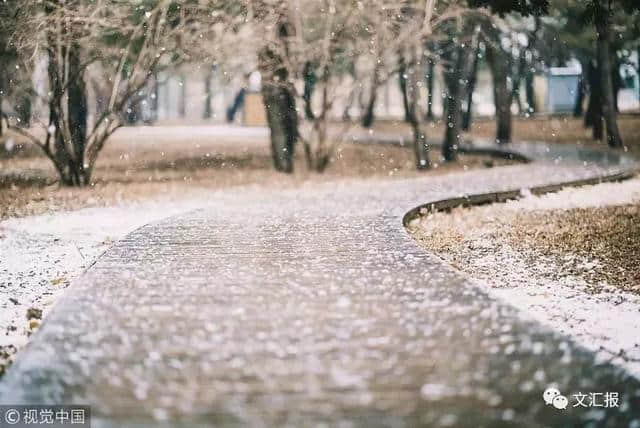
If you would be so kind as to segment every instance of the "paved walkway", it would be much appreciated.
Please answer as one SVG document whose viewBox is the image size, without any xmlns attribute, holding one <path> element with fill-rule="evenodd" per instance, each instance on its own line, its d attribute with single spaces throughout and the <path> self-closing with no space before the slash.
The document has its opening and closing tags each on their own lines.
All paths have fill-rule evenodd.
<svg viewBox="0 0 640 428">
<path fill-rule="evenodd" d="M 0 384 L 0 403 L 89 403 L 94 413 L 94 427 L 283 426 L 403 426 L 640 426 L 640 382 L 536 323 L 523 320 L 511 306 L 493 299 L 416 245 L 402 227 L 402 215 L 418 204 L 462 195 L 521 188 L 597 176 L 629 167 L 594 155 L 558 154 L 535 145 L 517 149 L 552 162 L 506 167 L 424 179 L 335 183 L 312 189 L 280 191 L 238 190 L 219 193 L 217 208 L 192 212 L 140 228 L 113 247 L 70 289 Z M 573 408 L 572 394 L 618 391 L 620 408 Z M 571 401 L 564 411 L 545 405 L 541 393 L 553 382 Z"/>
</svg>

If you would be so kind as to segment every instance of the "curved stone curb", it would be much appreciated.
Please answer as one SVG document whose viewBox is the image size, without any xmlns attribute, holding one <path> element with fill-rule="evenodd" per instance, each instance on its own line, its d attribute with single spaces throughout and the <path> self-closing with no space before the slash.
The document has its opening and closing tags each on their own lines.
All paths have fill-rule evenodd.
<svg viewBox="0 0 640 428">
<path fill-rule="evenodd" d="M 237 189 L 215 193 L 217 205 L 140 228 L 115 244 L 97 263 L 72 285 L 0 383 L 0 403 L 79 403 L 92 405 L 94 427 L 305 426 L 324 424 L 331 426 L 627 426 L 640 423 L 640 381 L 538 323 L 523 319 L 516 309 L 495 300 L 445 264 L 425 252 L 407 233 L 401 222 L 408 209 L 426 201 L 452 200 L 466 195 L 501 194 L 511 189 L 536 188 L 627 173 L 635 164 L 616 154 L 554 153 L 534 145 L 524 148 L 527 156 L 552 161 L 406 180 L 369 180 L 266 193 L 263 189 Z M 619 408 L 557 410 L 544 404 L 541 393 L 553 383 L 565 394 L 614 391 L 619 394 Z"/>
<path fill-rule="evenodd" d="M 403 226 L 408 227 L 411 221 L 425 213 L 441 211 L 448 211 L 455 208 L 506 202 L 506 201 L 519 199 L 525 196 L 522 188 L 497 192 L 467 195 L 462 197 L 447 199 L 426 203 L 418 206 L 408 211 L 403 217 Z M 576 187 L 599 184 L 599 183 L 623 181 L 634 177 L 639 172 L 635 169 L 627 171 L 607 174 L 602 176 L 569 181 L 553 184 L 532 187 L 525 190 L 534 195 L 541 195 L 556 192 L 567 187 Z"/>
</svg>

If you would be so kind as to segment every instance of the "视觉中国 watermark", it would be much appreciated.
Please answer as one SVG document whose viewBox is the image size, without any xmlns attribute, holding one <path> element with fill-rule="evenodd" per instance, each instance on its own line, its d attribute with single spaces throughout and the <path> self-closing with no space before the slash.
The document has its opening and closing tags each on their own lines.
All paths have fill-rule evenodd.
<svg viewBox="0 0 640 428">
<path fill-rule="evenodd" d="M 19 428 L 36 427 L 59 428 L 63 427 L 90 428 L 91 412 L 89 406 L 79 405 L 4 405 L 0 407 L 0 427 L 14 427 Z"/>
</svg>

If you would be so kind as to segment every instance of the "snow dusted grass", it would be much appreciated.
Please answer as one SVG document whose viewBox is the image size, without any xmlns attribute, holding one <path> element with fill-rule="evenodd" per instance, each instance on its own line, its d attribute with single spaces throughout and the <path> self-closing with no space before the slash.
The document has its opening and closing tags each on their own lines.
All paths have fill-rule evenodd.
<svg viewBox="0 0 640 428">
<path fill-rule="evenodd" d="M 586 348 L 598 351 L 603 360 L 610 360 L 625 367 L 636 376 L 640 376 L 640 287 L 637 270 L 640 254 L 637 250 L 640 219 L 640 177 L 620 183 L 607 183 L 575 189 L 569 189 L 539 197 L 529 196 L 521 200 L 487 206 L 457 209 L 449 213 L 441 212 L 425 216 L 411 224 L 412 234 L 428 249 L 475 279 L 494 295 L 507 301 L 532 317 L 571 337 Z"/>
<path fill-rule="evenodd" d="M 571 273 L 577 272 L 584 276 L 593 293 L 601 292 L 603 287 L 609 285 L 640 295 L 640 239 L 640 204 L 630 204 L 592 208 L 577 208 L 532 214 L 519 216 L 517 220 L 518 229 L 512 231 L 511 240 L 516 243 L 521 242 L 523 246 L 533 248 L 547 256 L 554 257 L 562 264 L 564 272 Z"/>
<path fill-rule="evenodd" d="M 107 249 L 111 243 L 137 228 L 148 223 L 173 215 L 206 206 L 212 200 L 210 193 L 193 193 L 180 199 L 157 199 L 144 202 L 123 204 L 110 207 L 95 207 L 66 212 L 59 212 L 28 217 L 8 219 L 0 222 L 0 285 L 2 297 L 0 305 L 0 375 L 11 361 L 16 351 L 26 343 L 31 332 L 39 326 L 41 316 L 38 312 L 42 311 L 44 316 L 73 279 L 77 277 Z"/>
</svg>

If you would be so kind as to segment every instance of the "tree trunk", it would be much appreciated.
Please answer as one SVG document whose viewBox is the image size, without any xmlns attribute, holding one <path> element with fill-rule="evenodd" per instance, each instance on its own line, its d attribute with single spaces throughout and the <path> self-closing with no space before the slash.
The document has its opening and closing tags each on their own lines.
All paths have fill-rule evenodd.
<svg viewBox="0 0 640 428">
<path fill-rule="evenodd" d="M 511 115 L 512 93 L 508 88 L 507 79 L 508 81 L 508 61 L 497 40 L 493 40 L 492 43 L 487 43 L 486 56 L 491 69 L 492 74 L 495 110 L 497 126 L 496 141 L 500 144 L 509 143 L 511 139 L 512 118 Z"/>
<path fill-rule="evenodd" d="M 203 116 L 204 120 L 211 119 L 212 115 L 212 91 L 211 82 L 213 75 L 214 66 L 211 66 L 209 70 L 205 76 L 205 102 Z"/>
<path fill-rule="evenodd" d="M 281 58 L 270 49 L 266 49 L 260 53 L 261 72 L 264 78 L 262 86 L 263 101 L 266 109 L 268 125 L 270 129 L 270 137 L 274 166 L 277 171 L 288 173 L 293 172 L 295 143 L 298 137 L 298 121 L 295 103 L 295 99 L 291 90 L 287 85 L 289 73 Z M 286 30 L 281 28 L 281 32 Z"/>
<path fill-rule="evenodd" d="M 600 82 L 602 90 L 602 110 L 606 126 L 607 142 L 610 147 L 623 147 L 623 143 L 618 129 L 616 116 L 611 64 L 609 49 L 610 49 L 610 20 L 609 16 L 610 6 L 610 0 L 602 0 L 595 18 L 597 34 L 597 47 L 598 69 L 600 77 Z"/>
<path fill-rule="evenodd" d="M 587 78 L 590 89 L 590 93 L 584 124 L 586 128 L 592 128 L 592 138 L 595 140 L 602 140 L 604 131 L 603 129 L 602 116 L 601 87 L 597 67 L 591 60 L 587 67 Z"/>
<path fill-rule="evenodd" d="M 321 70 L 321 86 L 320 97 L 321 105 L 319 114 L 314 118 L 310 137 L 305 143 L 305 156 L 308 168 L 314 172 L 323 173 L 329 165 L 332 152 L 332 148 L 328 141 L 328 115 L 330 106 L 329 101 L 328 83 L 329 79 L 328 69 Z"/>
<path fill-rule="evenodd" d="M 371 92 L 367 106 L 364 114 L 362 120 L 362 126 L 365 128 L 369 128 L 372 126 L 375 119 L 375 107 L 377 99 L 377 90 L 372 87 L 370 92 Z"/>
<path fill-rule="evenodd" d="M 289 173 L 293 171 L 294 147 L 297 137 L 297 114 L 295 108 L 295 100 L 290 90 L 282 85 L 270 83 L 265 83 L 262 87 L 263 97 L 267 115 L 267 119 L 271 134 L 272 155 L 276 170 Z"/>
<path fill-rule="evenodd" d="M 445 161 L 455 161 L 457 158 L 457 151 L 461 142 L 462 128 L 462 101 L 465 95 L 465 82 L 467 82 L 470 72 L 470 63 L 472 63 L 470 56 L 471 50 L 467 47 L 459 47 L 456 50 L 453 68 L 448 70 L 445 77 L 448 92 L 446 100 L 446 118 L 445 125 L 446 129 L 442 152 Z"/>
<path fill-rule="evenodd" d="M 407 69 L 405 59 L 402 53 L 399 53 L 398 58 L 398 63 L 399 87 L 402 95 L 405 114 L 405 122 L 411 123 L 415 120 L 410 116 L 413 114 L 412 109 L 409 102 L 407 84 Z"/>
<path fill-rule="evenodd" d="M 23 128 L 29 128 L 31 123 L 32 109 L 32 98 L 30 93 L 27 91 L 20 94 L 16 107 L 17 114 L 18 116 L 19 126 Z"/>
<path fill-rule="evenodd" d="M 585 75 L 589 93 L 589 98 L 587 104 L 587 109 L 584 118 L 584 125 L 586 129 L 592 127 L 595 120 L 594 113 L 595 115 L 595 104 L 600 102 L 600 98 L 599 94 L 600 92 L 599 75 L 596 66 L 593 61 L 590 60 L 585 69 Z"/>
<path fill-rule="evenodd" d="M 65 144 L 64 137 L 62 131 L 62 116 L 63 112 L 62 101 L 64 93 L 62 82 L 60 80 L 59 71 L 61 68 L 58 62 L 57 51 L 54 41 L 48 48 L 49 59 L 48 70 L 50 96 L 49 101 L 49 120 L 50 124 L 48 132 L 52 133 L 53 144 L 54 150 L 52 154 L 52 159 L 60 177 L 61 183 L 66 186 L 71 186 L 75 185 L 73 178 L 73 162 Z"/>
<path fill-rule="evenodd" d="M 573 112 L 573 116 L 577 118 L 582 116 L 583 112 L 583 106 L 585 94 L 585 74 L 586 68 L 583 62 L 582 67 L 582 73 L 579 77 L 577 88 L 576 98 Z"/>
<path fill-rule="evenodd" d="M 431 167 L 429 156 L 429 148 L 426 136 L 421 123 L 422 117 L 420 110 L 420 85 L 422 78 L 421 54 L 414 46 L 411 50 L 412 60 L 412 65 L 409 70 L 404 70 L 407 77 L 404 81 L 408 84 L 406 93 L 408 110 L 406 110 L 407 116 L 412 129 L 414 142 L 414 150 L 416 161 L 416 166 L 418 170 L 425 170 Z M 399 57 L 403 58 L 401 52 Z"/>
<path fill-rule="evenodd" d="M 433 57 L 429 57 L 427 64 L 427 74 L 426 78 L 427 82 L 427 92 L 428 90 L 427 99 L 427 110 L 426 117 L 429 121 L 434 119 L 433 108 L 433 97 L 435 62 Z"/>
<path fill-rule="evenodd" d="M 4 126 L 3 122 L 4 118 L 4 112 L 2 106 L 4 96 L 5 86 L 4 81 L 6 73 L 5 67 L 4 54 L 4 46 L 0 44 L 0 137 L 2 137 L 4 133 Z M 4 41 L 0 39 L 0 43 L 4 44 Z"/>
<path fill-rule="evenodd" d="M 158 121 L 159 117 L 159 102 L 160 84 L 158 74 L 159 73 L 155 72 L 154 73 L 152 81 L 151 110 L 151 121 L 154 123 Z"/>
<path fill-rule="evenodd" d="M 379 66 L 377 63 L 374 68 L 371 85 L 369 98 L 365 112 L 362 118 L 362 126 L 365 128 L 369 128 L 372 126 L 375 119 L 375 107 L 377 100 L 377 95 L 379 83 Z"/>
<path fill-rule="evenodd" d="M 512 79 L 512 98 L 516 103 L 519 115 L 523 115 L 523 108 L 521 98 L 521 85 L 526 68 L 526 60 L 525 56 L 526 48 L 520 50 L 518 61 L 518 65 L 517 70 L 515 75 Z"/>
<path fill-rule="evenodd" d="M 361 89 L 357 88 L 354 84 L 354 86 L 350 92 L 344 107 L 342 115 L 342 121 L 351 121 L 351 116 L 350 112 L 356 100 Z M 351 64 L 349 68 L 349 73 L 355 83 L 357 80 L 357 78 L 354 64 Z"/>
<path fill-rule="evenodd" d="M 311 62 L 307 61 L 304 66 L 303 74 L 304 76 L 304 89 L 303 93 L 304 107 L 305 116 L 307 120 L 313 120 L 315 117 L 313 111 L 312 103 L 312 99 L 316 84 L 317 78 L 313 66 Z"/>
<path fill-rule="evenodd" d="M 86 86 L 84 78 L 84 70 L 81 65 L 80 50 L 79 45 L 74 43 L 70 48 L 68 64 L 69 70 L 69 85 L 67 90 L 68 114 L 68 121 L 70 130 L 71 142 L 74 152 L 72 157 L 73 161 L 71 167 L 73 171 L 75 185 L 88 185 L 90 177 L 84 164 L 84 160 L 87 132 L 87 122 L 88 108 Z"/>
<path fill-rule="evenodd" d="M 274 166 L 277 171 L 288 173 L 294 172 L 294 156 L 295 144 L 298 139 L 298 119 L 294 94 L 289 81 L 289 71 L 283 58 L 271 48 L 265 48 L 258 55 L 258 62 L 263 79 L 262 84 L 263 101 L 265 105 L 267 116 L 267 120 L 271 133 L 270 137 Z M 288 22 L 284 21 L 277 26 L 277 35 L 283 46 L 283 54 L 288 56 L 288 38 L 294 31 L 293 27 Z"/>
<path fill-rule="evenodd" d="M 534 80 L 534 74 L 532 71 L 532 66 L 535 60 L 534 56 L 534 52 L 538 39 L 538 35 L 540 28 L 540 16 L 534 16 L 534 28 L 528 38 L 527 44 L 520 54 L 518 68 L 518 77 L 514 87 L 514 95 L 517 95 L 517 98 L 519 113 L 522 113 L 520 97 L 521 83 L 524 79 L 525 89 L 525 95 L 527 107 L 526 115 L 528 115 L 536 112 L 537 108 L 535 100 L 535 93 L 533 84 Z M 527 53 L 531 54 L 531 59 L 527 59 Z"/>
<path fill-rule="evenodd" d="M 534 75 L 531 71 L 527 71 L 525 78 L 525 89 L 527 105 L 529 113 L 532 114 L 537 111 L 537 107 L 535 98 L 534 83 Z"/>
<path fill-rule="evenodd" d="M 600 98 L 599 94 L 595 99 L 594 102 L 591 128 L 592 126 L 592 139 L 598 141 L 602 141 L 604 137 L 604 129 L 602 111 L 602 105 L 598 101 Z"/>
<path fill-rule="evenodd" d="M 178 107 L 178 113 L 180 118 L 184 118 L 186 114 L 186 79 L 184 75 L 180 75 L 180 93 Z"/>
<path fill-rule="evenodd" d="M 525 74 L 526 98 L 528 111 L 531 115 L 537 111 L 537 107 L 535 98 L 534 83 L 534 74 L 531 70 L 531 66 L 526 68 Z M 533 50 L 537 43 L 541 20 L 540 16 L 535 16 L 534 21 L 534 30 L 527 44 L 527 48 L 532 54 L 532 62 L 536 60 L 533 56 Z"/>
<path fill-rule="evenodd" d="M 479 39 L 473 51 L 473 55 L 472 67 L 470 72 L 467 95 L 467 107 L 464 113 L 463 118 L 462 128 L 465 132 L 469 130 L 472 122 L 473 104 L 473 93 L 474 93 L 477 80 L 477 74 L 479 62 L 480 46 Z"/>
<path fill-rule="evenodd" d="M 52 36 L 49 40 L 48 52 L 49 62 L 48 66 L 49 88 L 49 131 L 53 142 L 53 151 L 47 148 L 46 152 L 52 160 L 59 174 L 61 183 L 66 186 L 85 186 L 90 183 L 91 169 L 85 163 L 86 138 L 87 134 L 87 99 L 81 55 L 81 46 L 75 42 L 68 48 L 56 46 L 57 42 Z M 62 70 L 66 70 L 67 81 L 65 89 L 62 79 Z"/>
<path fill-rule="evenodd" d="M 617 114 L 619 112 L 618 97 L 619 92 L 623 85 L 622 79 L 619 72 L 621 64 L 619 60 L 615 54 L 614 59 L 611 69 L 611 75 L 613 91 L 613 97 L 614 109 Z"/>
<path fill-rule="evenodd" d="M 0 84 L 0 136 L 1 138 L 4 134 L 4 126 L 3 122 L 4 118 L 4 113 L 2 109 L 3 95 L 3 91 Z M 2 71 L 0 68 L 0 73 L 2 73 Z"/>
<path fill-rule="evenodd" d="M 423 130 L 421 124 L 418 119 L 414 119 L 410 124 L 412 129 L 414 141 L 414 149 L 416 160 L 416 166 L 418 170 L 424 170 L 429 169 L 431 165 L 429 157 L 429 147 L 427 142 L 426 135 Z"/>
</svg>

